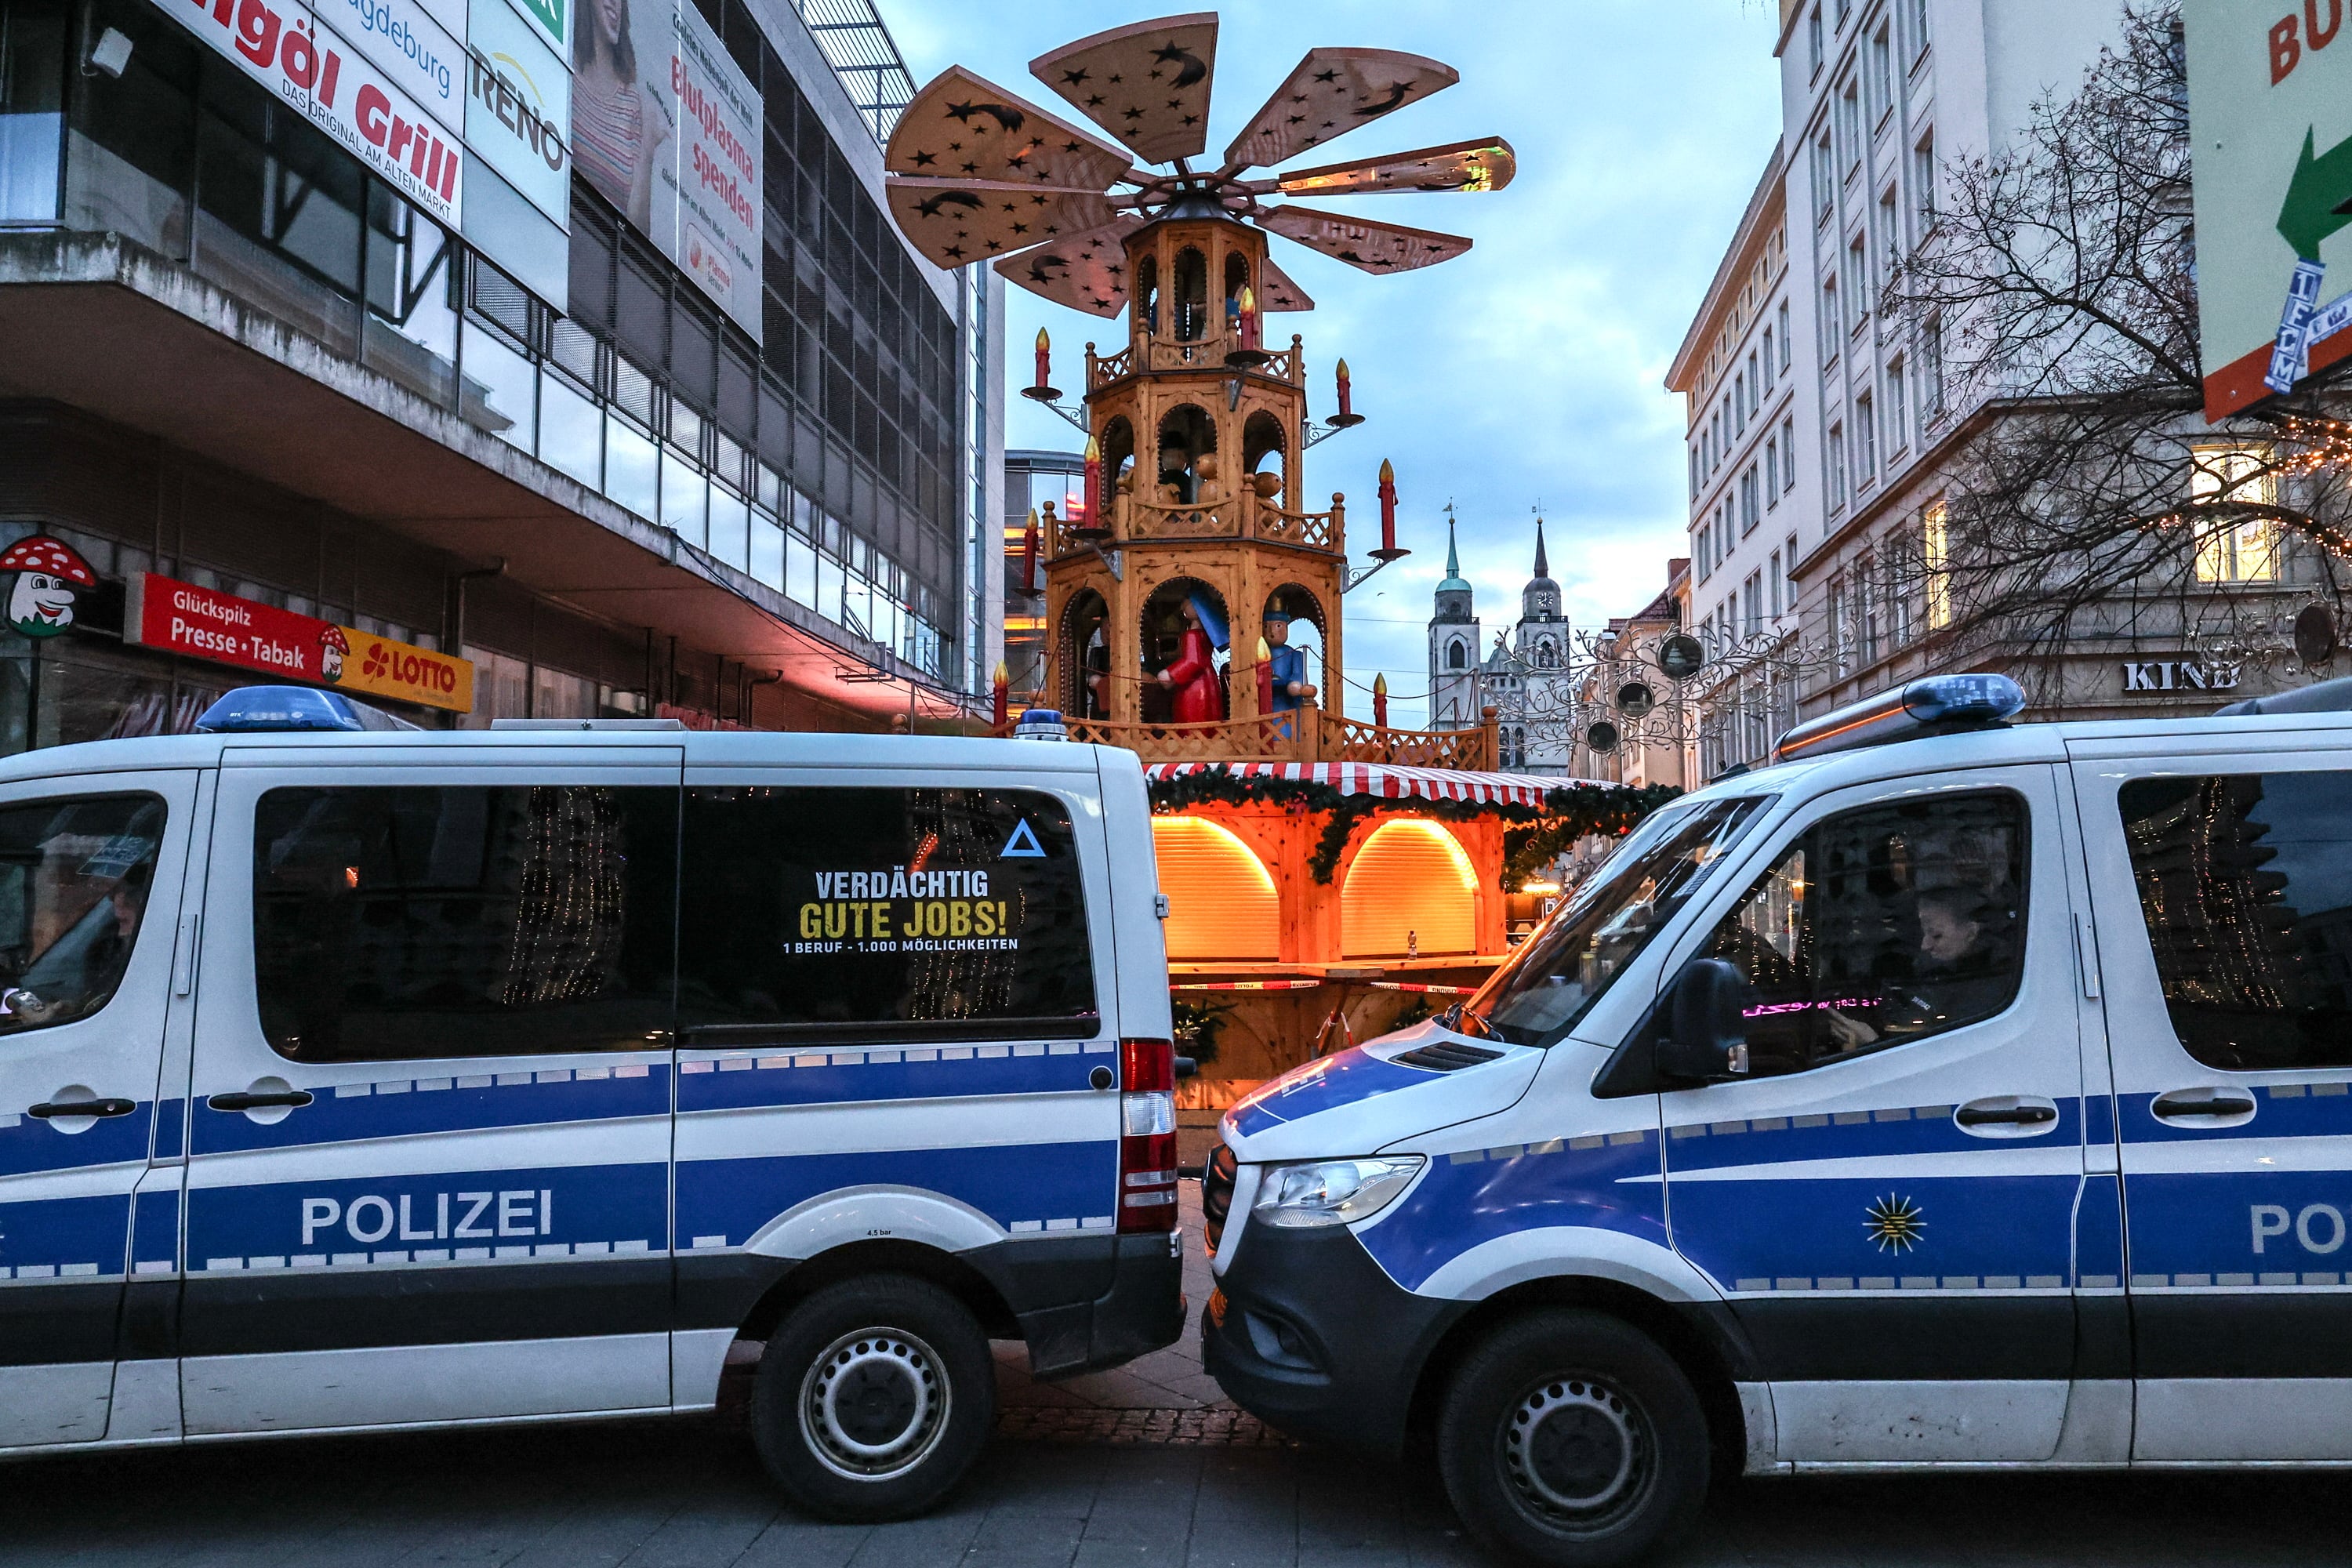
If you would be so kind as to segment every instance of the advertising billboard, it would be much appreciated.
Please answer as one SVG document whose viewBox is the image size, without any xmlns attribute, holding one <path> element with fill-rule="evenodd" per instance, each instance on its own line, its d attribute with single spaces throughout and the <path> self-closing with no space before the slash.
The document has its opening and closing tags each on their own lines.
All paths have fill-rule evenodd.
<svg viewBox="0 0 2352 1568">
<path fill-rule="evenodd" d="M 693 5 L 684 0 L 596 0 L 574 27 L 573 151 L 581 174 L 756 340 L 761 331 L 760 290 L 761 115 L 759 95 Z"/>
<path fill-rule="evenodd" d="M 559 226 L 569 232 L 571 160 L 572 84 L 570 69 L 545 41 L 537 26 L 497 0 L 483 0 L 472 7 L 468 31 L 470 58 L 463 126 L 468 147 Z"/>
<path fill-rule="evenodd" d="M 395 77 L 324 23 L 307 5 L 257 0 L 213 0 L 210 5 L 187 6 L 179 13 L 205 42 L 223 58 L 325 131 L 415 204 L 451 227 L 458 226 L 465 158 L 459 137 L 424 110 Z M 331 16 L 341 0 L 330 0 Z"/>
<path fill-rule="evenodd" d="M 2343 0 L 2187 0 L 2183 6 L 2188 57 L 2201 364 L 2208 419 L 2219 419 L 2292 386 L 2302 376 L 2352 354 L 2352 35 Z"/>
</svg>

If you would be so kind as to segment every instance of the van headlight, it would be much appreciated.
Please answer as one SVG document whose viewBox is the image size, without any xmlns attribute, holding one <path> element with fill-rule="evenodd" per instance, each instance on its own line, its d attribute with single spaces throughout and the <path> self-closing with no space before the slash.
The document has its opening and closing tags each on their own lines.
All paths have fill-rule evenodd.
<svg viewBox="0 0 2352 1568">
<path fill-rule="evenodd" d="M 1387 1205 L 1408 1185 L 1425 1162 L 1421 1155 L 1344 1159 L 1272 1166 L 1263 1175 L 1252 1210 L 1253 1219 L 1279 1227 L 1305 1228 L 1350 1224 L 1369 1217 Z"/>
</svg>

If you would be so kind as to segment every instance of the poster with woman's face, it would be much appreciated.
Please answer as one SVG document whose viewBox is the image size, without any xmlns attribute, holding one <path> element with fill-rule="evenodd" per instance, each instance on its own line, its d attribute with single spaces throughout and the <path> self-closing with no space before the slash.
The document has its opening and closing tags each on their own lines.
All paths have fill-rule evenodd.
<svg viewBox="0 0 2352 1568">
<path fill-rule="evenodd" d="M 676 0 L 587 0 L 575 27 L 572 123 L 574 167 L 637 228 L 670 253 L 676 231 L 675 146 L 677 110 L 669 80 L 677 17 Z"/>
</svg>

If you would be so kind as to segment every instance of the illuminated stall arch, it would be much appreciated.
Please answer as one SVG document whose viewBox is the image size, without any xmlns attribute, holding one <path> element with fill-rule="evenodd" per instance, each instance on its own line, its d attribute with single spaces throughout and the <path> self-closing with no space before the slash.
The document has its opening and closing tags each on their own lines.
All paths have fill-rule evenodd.
<svg viewBox="0 0 2352 1568">
<path fill-rule="evenodd" d="M 1468 953 L 1475 951 L 1476 872 L 1459 841 L 1442 824 L 1420 818 L 1396 818 L 1381 824 L 1363 841 L 1348 868 L 1341 896 L 1341 952 L 1346 959 Z"/>
<path fill-rule="evenodd" d="M 1151 823 L 1160 891 L 1170 900 L 1170 913 L 1163 928 L 1171 961 L 1228 960 L 1272 960 L 1280 956 L 1279 896 L 1268 868 L 1241 838 L 1223 825 L 1199 817 L 1155 816 Z"/>
</svg>

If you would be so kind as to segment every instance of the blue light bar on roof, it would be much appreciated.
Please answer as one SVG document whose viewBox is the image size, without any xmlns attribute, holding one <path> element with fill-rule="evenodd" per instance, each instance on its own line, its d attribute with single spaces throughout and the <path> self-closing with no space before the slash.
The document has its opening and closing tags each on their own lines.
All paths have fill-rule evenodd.
<svg viewBox="0 0 2352 1568">
<path fill-rule="evenodd" d="M 337 692 L 305 687 L 276 685 L 246 687 L 229 691 L 205 710 L 194 726 L 200 733 L 233 733 L 415 731 L 421 727 Z"/>
<path fill-rule="evenodd" d="M 1958 674 L 1925 678 L 1836 710 L 1785 732 L 1774 749 L 1774 761 L 1788 761 L 1871 746 L 2000 725 L 2026 705 L 2021 689 L 2009 677 L 1997 674 Z"/>
</svg>

